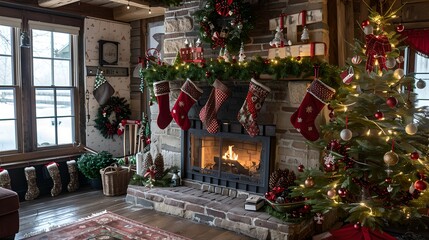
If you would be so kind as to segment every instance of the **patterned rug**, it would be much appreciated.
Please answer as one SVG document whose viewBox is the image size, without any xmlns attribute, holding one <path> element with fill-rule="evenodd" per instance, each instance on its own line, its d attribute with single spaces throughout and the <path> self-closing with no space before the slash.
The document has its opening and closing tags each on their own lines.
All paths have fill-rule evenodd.
<svg viewBox="0 0 429 240">
<path fill-rule="evenodd" d="M 41 233 L 28 234 L 26 239 L 36 239 L 40 240 L 57 239 L 65 240 L 72 239 L 81 240 L 86 239 L 90 240 L 103 239 L 130 239 L 153 240 L 191 240 L 188 238 L 184 237 L 147 225 L 135 221 L 110 212 L 106 212 L 99 213 L 72 224 L 53 229 L 47 232 Z"/>
</svg>

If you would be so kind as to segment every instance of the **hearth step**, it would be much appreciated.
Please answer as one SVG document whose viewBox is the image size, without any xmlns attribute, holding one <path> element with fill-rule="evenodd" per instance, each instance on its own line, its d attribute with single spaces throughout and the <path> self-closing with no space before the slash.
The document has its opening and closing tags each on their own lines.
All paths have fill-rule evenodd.
<svg viewBox="0 0 429 240">
<path fill-rule="evenodd" d="M 224 195 L 206 190 L 198 189 L 187 186 L 168 188 L 148 188 L 140 186 L 129 185 L 126 198 L 127 202 L 147 208 L 192 220 L 201 223 L 226 229 L 258 239 L 277 239 L 292 240 L 305 239 L 313 235 L 315 227 L 313 222 L 310 218 L 299 223 L 287 223 L 273 217 L 267 213 L 262 211 L 248 211 L 244 210 L 244 203 L 249 194 L 240 192 L 235 196 Z M 329 218 L 325 215 L 325 222 Z"/>
</svg>

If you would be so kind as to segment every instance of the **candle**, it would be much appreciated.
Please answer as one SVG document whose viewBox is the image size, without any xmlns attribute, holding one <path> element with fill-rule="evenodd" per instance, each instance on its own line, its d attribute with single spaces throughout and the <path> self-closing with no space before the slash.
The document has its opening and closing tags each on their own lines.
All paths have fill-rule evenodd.
<svg viewBox="0 0 429 240">
<path fill-rule="evenodd" d="M 143 162 L 142 164 L 143 158 L 143 154 L 140 152 L 139 151 L 136 155 L 136 172 L 138 175 L 142 175 L 142 168 Z"/>
</svg>

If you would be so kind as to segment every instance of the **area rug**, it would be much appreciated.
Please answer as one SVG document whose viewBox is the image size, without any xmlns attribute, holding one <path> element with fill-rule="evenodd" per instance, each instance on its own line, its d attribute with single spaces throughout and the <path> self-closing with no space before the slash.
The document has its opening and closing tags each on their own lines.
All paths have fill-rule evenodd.
<svg viewBox="0 0 429 240">
<path fill-rule="evenodd" d="M 104 212 L 96 214 L 72 224 L 52 229 L 48 232 L 27 234 L 25 239 L 41 240 L 58 239 L 65 240 L 72 239 L 81 240 L 86 239 L 90 240 L 103 239 L 130 239 L 153 240 L 191 240 L 188 238 L 184 237 L 147 225 L 135 221 L 113 213 L 105 211 Z"/>
</svg>

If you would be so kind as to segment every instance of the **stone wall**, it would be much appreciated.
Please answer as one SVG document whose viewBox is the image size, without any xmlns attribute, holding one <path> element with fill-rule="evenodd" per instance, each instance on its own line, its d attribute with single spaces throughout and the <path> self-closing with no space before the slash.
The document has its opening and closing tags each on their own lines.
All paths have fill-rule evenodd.
<svg viewBox="0 0 429 240">
<path fill-rule="evenodd" d="M 276 125 L 276 152 L 274 162 L 275 168 L 287 168 L 296 170 L 298 165 L 302 164 L 306 167 L 314 168 L 319 166 L 319 150 L 309 148 L 304 139 L 294 128 L 290 122 L 290 117 L 300 104 L 305 95 L 307 86 L 312 79 L 301 80 L 295 79 L 273 81 L 269 79 L 262 79 L 261 82 L 271 88 L 271 92 L 268 96 L 258 117 L 258 123 L 266 125 Z M 280 13 L 292 14 L 307 10 L 322 9 L 323 15 L 327 15 L 326 0 L 282 0 L 277 1 L 259 1 L 251 6 L 256 10 L 254 28 L 251 32 L 251 41 L 245 45 L 245 54 L 250 58 L 257 55 L 267 57 L 270 47 L 268 43 L 273 39 L 274 33 L 269 30 L 269 20 L 278 17 Z M 170 62 L 174 59 L 178 50 L 183 47 L 185 39 L 195 42 L 198 37 L 198 24 L 192 22 L 192 13 L 203 6 L 204 2 L 196 1 L 187 1 L 183 7 L 172 8 L 167 11 L 165 17 L 165 23 L 166 29 L 164 47 L 164 60 Z M 153 154 L 161 150 L 167 165 L 181 166 L 181 137 L 182 131 L 174 121 L 164 130 L 159 129 L 156 123 L 158 115 L 158 106 L 155 102 L 150 108 L 151 113 L 152 145 L 151 150 Z M 228 112 L 229 116 L 235 116 L 243 103 L 248 90 L 248 82 L 223 81 L 232 89 L 234 100 L 222 107 L 218 119 L 238 122 L 233 118 L 225 119 L 223 113 Z M 328 31 L 326 16 L 322 22 L 308 26 L 313 41 L 327 41 Z M 211 87 L 201 81 L 198 85 L 204 89 L 204 95 L 194 106 L 189 113 L 190 118 L 198 119 L 198 111 L 204 106 L 205 102 L 211 91 Z M 180 93 L 180 88 L 184 81 L 180 80 L 170 81 L 170 109 L 174 106 L 175 101 Z M 206 59 L 218 54 L 204 44 Z"/>
</svg>

